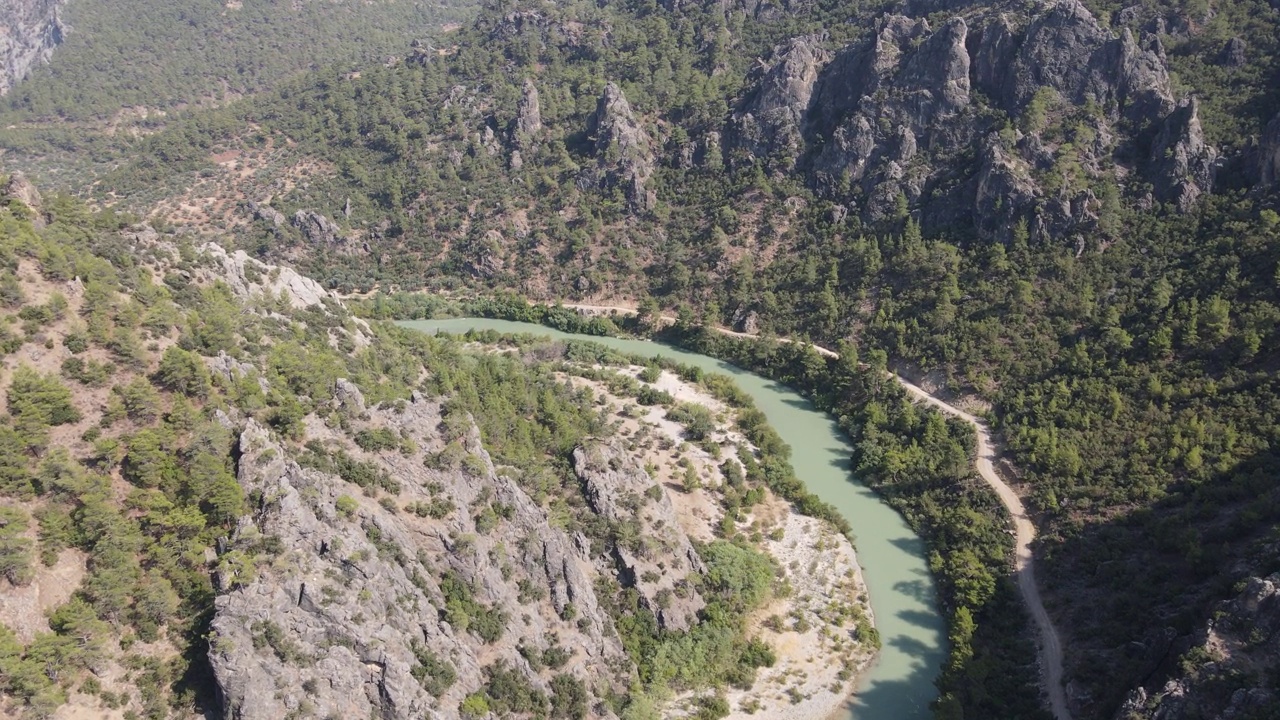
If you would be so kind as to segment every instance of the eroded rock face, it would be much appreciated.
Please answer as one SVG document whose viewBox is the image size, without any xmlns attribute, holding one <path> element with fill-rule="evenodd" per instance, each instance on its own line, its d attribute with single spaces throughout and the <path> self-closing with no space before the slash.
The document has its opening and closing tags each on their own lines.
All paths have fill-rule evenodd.
<svg viewBox="0 0 1280 720">
<path fill-rule="evenodd" d="M 539 94 L 537 89 L 532 80 L 526 79 L 523 86 L 522 94 L 518 109 L 518 114 L 512 131 L 514 144 L 518 149 L 527 150 L 533 147 L 536 139 L 542 129 Z"/>
<path fill-rule="evenodd" d="M 830 55 L 823 47 L 826 38 L 820 34 L 795 38 L 774 48 L 773 63 L 763 72 L 757 88 L 733 117 L 731 130 L 737 165 L 749 165 L 757 160 L 765 160 L 775 171 L 790 171 L 803 148 L 802 126 L 820 70 L 830 59 Z"/>
<path fill-rule="evenodd" d="M 56 48 L 62 42 L 66 29 L 60 17 L 60 11 L 65 0 L 0 0 L 0 97 L 28 75 L 35 66 L 48 61 Z"/>
<path fill-rule="evenodd" d="M 259 203 L 249 202 L 249 209 L 253 212 L 256 219 L 269 223 L 274 231 L 279 231 L 283 226 L 286 220 L 284 214 L 272 207 L 266 203 Z"/>
<path fill-rule="evenodd" d="M 322 214 L 314 211 L 300 210 L 295 213 L 291 223 L 301 231 L 305 239 L 311 243 L 321 245 L 336 245 L 343 242 L 341 228 Z"/>
<path fill-rule="evenodd" d="M 1259 143 L 1256 161 L 1256 166 L 1259 182 L 1264 185 L 1270 185 L 1280 180 L 1280 113 L 1267 126 Z"/>
<path fill-rule="evenodd" d="M 705 565 L 680 527 L 670 499 L 639 464 L 615 442 L 590 442 L 576 449 L 573 454 L 575 472 L 585 484 L 587 498 L 595 512 L 612 522 L 629 528 L 613 550 L 627 585 L 633 585 L 664 628 L 675 630 L 688 630 L 705 603 L 695 588 L 692 575 L 706 572 Z"/>
<path fill-rule="evenodd" d="M 594 178 L 584 178 L 587 185 L 597 184 L 612 187 L 621 187 L 632 209 L 642 211 L 651 210 L 656 201 L 656 195 L 646 187 L 655 167 L 654 151 L 652 141 L 637 120 L 631 107 L 621 89 L 615 83 L 609 83 L 598 101 L 597 108 L 588 125 L 588 134 L 593 138 L 598 167 Z"/>
<path fill-rule="evenodd" d="M 227 283 L 237 296 L 247 298 L 265 290 L 276 296 L 284 296 L 292 307 L 300 309 L 323 304 L 331 296 L 320 284 L 310 278 L 301 275 L 291 268 L 266 265 L 250 257 L 242 249 L 230 254 L 218 244 L 208 243 L 201 248 L 217 265 L 219 270 L 218 277 Z"/>
<path fill-rule="evenodd" d="M 1002 147 L 998 136 L 992 135 L 986 139 L 980 168 L 977 176 L 973 215 L 983 223 L 978 229 L 982 235 L 1001 240 L 1007 240 L 1021 216 L 1021 212 L 1033 203 L 1037 194 L 1037 188 L 1031 177 L 1030 167 L 1021 158 Z"/>
<path fill-rule="evenodd" d="M 1241 38 L 1233 37 L 1223 46 L 1218 59 L 1221 64 L 1230 67 L 1240 67 L 1246 64 L 1247 60 L 1247 44 Z"/>
<path fill-rule="evenodd" d="M 1193 98 L 1184 102 L 1163 121 L 1160 132 L 1152 146 L 1150 175 L 1153 179 L 1156 197 L 1162 201 L 1175 203 L 1182 212 L 1189 210 L 1199 196 L 1212 188 L 1214 165 L 1217 155 L 1214 149 L 1206 145 L 1198 115 L 1198 102 Z"/>
<path fill-rule="evenodd" d="M 1258 668 L 1274 667 L 1280 659 L 1280 573 L 1265 578 L 1255 577 L 1245 580 L 1243 590 L 1231 599 L 1218 603 L 1208 624 L 1185 648 L 1202 656 L 1202 660 L 1196 661 L 1190 674 L 1179 671 L 1153 687 L 1140 687 L 1133 690 L 1117 714 L 1117 719 L 1188 720 L 1195 718 L 1252 718 L 1277 717 L 1280 712 L 1280 695 L 1257 673 Z"/>
<path fill-rule="evenodd" d="M 42 197 L 35 185 L 21 172 L 15 172 L 10 175 L 8 180 L 0 191 L 0 197 L 14 200 L 20 203 L 35 215 L 39 215 L 43 205 Z"/>
<path fill-rule="evenodd" d="M 267 540 L 282 551 L 253 578 L 221 572 L 210 659 L 227 719 L 276 719 L 307 708 L 316 717 L 455 718 L 460 701 L 485 683 L 484 667 L 500 660 L 525 675 L 534 686 L 548 692 L 551 673 L 534 671 L 517 648 L 544 649 L 555 643 L 573 654 L 559 671 L 574 674 L 596 689 L 625 687 L 626 678 L 607 675 L 628 666 L 621 646 L 593 591 L 594 571 L 585 539 L 573 539 L 551 526 L 545 513 L 515 482 L 496 471 L 473 426 L 458 441 L 474 461 L 456 470 L 424 468 L 422 453 L 377 452 L 366 457 L 400 483 L 400 492 L 390 495 L 395 505 L 446 501 L 449 512 L 439 520 L 385 507 L 334 475 L 299 466 L 267 429 L 250 420 L 240 434 L 238 479 L 246 494 L 261 501 L 240 523 L 226 550 L 227 554 Z M 429 448 L 441 446 L 439 405 L 420 398 L 399 410 L 368 406 L 354 384 L 338 381 L 334 406 L 360 426 L 388 428 Z M 448 603 L 446 582 L 468 587 L 473 602 L 503 614 L 501 636 L 489 643 L 477 635 Z M 432 686 L 422 675 L 424 649 L 455 672 L 453 682 Z M 475 509 L 492 503 L 505 508 L 496 528 L 479 529 Z M 310 420 L 309 436 L 324 436 L 321 422 Z"/>
<path fill-rule="evenodd" d="M 1090 189 L 1107 182 L 1139 192 L 1150 183 L 1153 198 L 1186 207 L 1212 188 L 1217 152 L 1205 143 L 1194 102 L 1174 103 L 1163 46 L 1154 32 L 1137 38 L 1126 27 L 1116 33 L 1101 25 L 1078 0 L 1062 0 L 1030 9 L 1029 15 L 999 11 L 969 2 L 940 3 L 957 13 L 935 30 L 925 19 L 888 14 L 866 38 L 830 52 L 821 36 L 805 36 L 778 47 L 726 127 L 731 160 L 740 165 L 767 158 L 767 168 L 800 170 L 819 193 L 872 222 L 898 216 L 904 209 L 916 212 L 926 231 L 974 225 L 985 239 L 1007 238 L 1012 223 L 1025 218 L 1033 232 L 1046 237 L 1069 237 L 1098 225 L 1102 204 Z M 1070 129 L 1070 147 L 1045 132 L 1065 115 L 1088 108 L 1089 120 Z M 986 116 L 993 109 L 1014 121 L 996 143 L 988 136 L 1002 128 Z"/>
<path fill-rule="evenodd" d="M 815 132 L 835 121 L 841 106 L 849 106 L 849 114 L 839 121 L 813 161 L 812 169 L 817 186 L 838 196 L 858 187 L 864 215 L 874 220 L 883 219 L 897 210 L 900 195 L 911 201 L 921 196 L 930 168 L 913 161 L 920 147 L 956 147 L 968 141 L 972 125 L 958 120 L 969 104 L 970 59 L 964 46 L 969 28 L 963 18 L 954 18 L 938 31 L 932 33 L 926 21 L 890 16 L 879 33 L 865 45 L 844 51 L 829 67 L 817 97 L 832 104 L 814 111 L 810 125 Z M 854 93 L 855 105 L 836 99 L 845 92 Z"/>
</svg>

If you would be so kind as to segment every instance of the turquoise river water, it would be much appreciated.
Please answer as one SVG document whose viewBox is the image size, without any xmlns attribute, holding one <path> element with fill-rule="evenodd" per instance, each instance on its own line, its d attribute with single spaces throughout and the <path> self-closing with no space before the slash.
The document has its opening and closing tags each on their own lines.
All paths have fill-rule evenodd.
<svg viewBox="0 0 1280 720">
<path fill-rule="evenodd" d="M 741 388 L 751 394 L 759 408 L 793 451 L 792 465 L 810 490 L 835 507 L 849 520 L 855 534 L 858 559 L 863 569 L 883 648 L 874 666 L 865 674 L 851 703 L 849 716 L 858 720 L 915 720 L 930 717 L 928 706 L 937 694 L 933 683 L 946 659 L 945 624 L 936 603 L 934 583 L 926 565 L 924 544 L 897 514 L 852 475 L 850 445 L 833 420 L 801 396 L 782 385 L 713 358 L 648 341 L 566 334 L 543 326 L 499 320 L 466 318 L 459 319 L 400 322 L 402 326 L 428 332 L 464 333 L 472 329 L 590 340 L 624 352 L 650 357 L 660 355 L 690 365 L 732 376 Z"/>
</svg>

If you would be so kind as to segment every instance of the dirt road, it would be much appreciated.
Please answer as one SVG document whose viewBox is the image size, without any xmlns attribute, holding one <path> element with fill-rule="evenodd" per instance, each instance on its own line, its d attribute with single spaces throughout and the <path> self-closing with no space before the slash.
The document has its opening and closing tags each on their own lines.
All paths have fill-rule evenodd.
<svg viewBox="0 0 1280 720">
<path fill-rule="evenodd" d="M 974 427 L 977 438 L 976 469 L 980 476 L 996 493 L 1013 520 L 1015 528 L 1015 572 L 1018 588 L 1038 630 L 1042 680 L 1049 697 L 1050 708 L 1056 720 L 1071 720 L 1063 682 L 1063 655 L 1058 635 L 1043 605 L 1035 579 L 1035 565 L 1031 547 L 1037 533 L 1021 499 L 997 473 L 993 464 L 997 454 L 987 425 L 982 419 L 948 404 L 898 375 L 889 373 L 913 398 L 933 406 L 947 414 L 965 421 Z M 583 312 L 598 314 L 635 314 L 635 308 L 616 306 L 565 305 Z M 721 334 L 752 339 L 757 336 L 716 327 Z M 814 349 L 824 356 L 839 357 L 834 351 L 813 344 Z M 662 316 L 665 322 L 674 322 L 674 317 Z M 780 342 L 792 342 L 781 337 Z"/>
<path fill-rule="evenodd" d="M 998 475 L 993 464 L 996 454 L 986 423 L 981 419 L 946 403 L 899 376 L 893 378 L 913 397 L 937 408 L 943 412 L 968 422 L 975 428 L 977 439 L 976 468 L 979 474 L 995 492 L 1013 519 L 1016 533 L 1015 555 L 1015 570 L 1018 588 L 1037 626 L 1039 638 L 1040 660 L 1044 684 L 1048 692 L 1051 710 L 1056 720 L 1071 720 L 1063 682 L 1063 656 L 1059 637 L 1044 607 L 1035 581 L 1034 560 L 1031 547 L 1036 532 L 1021 499 Z"/>
</svg>

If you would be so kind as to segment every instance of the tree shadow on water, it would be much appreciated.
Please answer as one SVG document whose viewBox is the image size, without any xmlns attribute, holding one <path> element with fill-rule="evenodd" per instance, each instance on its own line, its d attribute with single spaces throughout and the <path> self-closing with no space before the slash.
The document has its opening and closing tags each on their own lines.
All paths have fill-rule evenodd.
<svg viewBox="0 0 1280 720">
<path fill-rule="evenodd" d="M 872 671 L 873 678 L 860 688 L 847 707 L 847 717 L 856 720 L 925 720 L 931 717 L 930 704 L 938 695 L 933 680 L 937 676 L 940 661 L 931 663 L 915 661 L 900 669 L 879 667 Z"/>
<path fill-rule="evenodd" d="M 898 617 L 909 623 L 918 627 L 930 630 L 941 630 L 942 626 L 940 618 L 937 614 L 918 610 L 899 610 L 894 614 Z"/>
</svg>

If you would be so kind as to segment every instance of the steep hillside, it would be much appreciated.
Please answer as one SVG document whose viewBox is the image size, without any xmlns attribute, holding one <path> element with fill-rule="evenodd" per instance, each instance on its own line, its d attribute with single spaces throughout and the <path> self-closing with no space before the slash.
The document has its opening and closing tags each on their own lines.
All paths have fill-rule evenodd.
<svg viewBox="0 0 1280 720">
<path fill-rule="evenodd" d="M 296 272 L 156 230 L 109 211 L 95 214 L 68 197 L 44 197 L 18 176 L 6 180 L 0 216 L 1 392 L 9 412 L 0 426 L 0 712 L 17 717 L 423 717 L 657 718 L 659 709 L 700 717 L 826 715 L 842 703 L 878 645 L 848 529 L 799 511 L 828 515 L 820 504 L 783 501 L 769 489 L 777 483 L 796 485 L 781 443 L 730 381 L 582 345 L 488 338 L 434 338 L 356 320 L 326 290 Z"/>
</svg>

